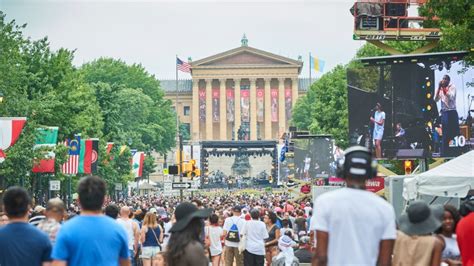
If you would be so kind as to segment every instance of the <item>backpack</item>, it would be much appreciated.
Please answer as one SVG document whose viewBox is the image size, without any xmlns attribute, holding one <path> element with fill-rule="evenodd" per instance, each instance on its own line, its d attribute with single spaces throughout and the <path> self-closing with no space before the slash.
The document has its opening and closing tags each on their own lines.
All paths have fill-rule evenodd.
<svg viewBox="0 0 474 266">
<path fill-rule="evenodd" d="M 236 242 L 236 243 L 240 242 L 240 236 L 238 228 L 236 224 L 237 223 L 233 223 L 233 224 L 229 230 L 226 237 L 226 240 L 232 242 Z"/>
</svg>

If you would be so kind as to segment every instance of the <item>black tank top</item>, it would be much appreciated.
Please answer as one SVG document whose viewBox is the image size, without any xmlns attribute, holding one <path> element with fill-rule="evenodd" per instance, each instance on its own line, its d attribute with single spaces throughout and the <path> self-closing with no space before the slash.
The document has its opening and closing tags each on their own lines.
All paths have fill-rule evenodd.
<svg viewBox="0 0 474 266">
<path fill-rule="evenodd" d="M 148 227 L 148 229 L 145 235 L 145 241 L 143 242 L 143 246 L 148 247 L 153 247 L 160 246 L 160 244 L 158 242 L 161 232 L 160 227 L 152 228 Z M 154 234 L 155 232 L 156 236 L 156 238 Z M 154 231 L 154 233 L 153 232 Z"/>
<path fill-rule="evenodd" d="M 275 240 L 276 236 L 276 231 L 277 227 L 275 223 L 268 233 L 269 237 L 265 240 L 265 242 L 269 242 L 273 240 Z"/>
</svg>

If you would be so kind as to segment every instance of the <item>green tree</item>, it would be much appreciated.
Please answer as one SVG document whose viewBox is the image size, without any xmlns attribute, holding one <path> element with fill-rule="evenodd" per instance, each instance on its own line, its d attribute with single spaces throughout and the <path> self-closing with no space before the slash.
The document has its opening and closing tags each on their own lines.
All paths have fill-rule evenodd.
<svg viewBox="0 0 474 266">
<path fill-rule="evenodd" d="M 149 74 L 142 66 L 137 64 L 127 65 L 124 61 L 107 58 L 101 58 L 81 66 L 81 72 L 85 79 L 95 90 L 95 94 L 101 110 L 104 115 L 104 134 L 109 140 L 120 143 L 127 143 L 131 141 L 133 147 L 147 152 L 154 150 L 160 153 L 166 153 L 175 143 L 176 126 L 170 101 L 164 99 L 164 93 L 160 87 L 159 82 L 154 76 Z"/>
<path fill-rule="evenodd" d="M 472 64 L 474 59 L 472 49 L 474 46 L 474 6 L 472 0 L 431 0 L 419 9 L 421 14 L 430 18 L 436 17 L 440 20 L 432 21 L 431 26 L 439 26 L 442 32 L 443 36 L 441 40 L 441 47 L 445 50 L 470 51 L 469 57 L 465 58 L 467 63 Z"/>
<path fill-rule="evenodd" d="M 23 36 L 23 31 L 26 25 L 18 26 L 14 21 L 6 22 L 4 13 L 0 13 L 0 90 L 4 95 L 5 100 L 0 106 L 0 116 L 27 117 L 27 123 L 17 143 L 11 148 L 6 151 L 7 159 L 0 166 L 0 175 L 7 177 L 8 184 L 19 184 L 21 180 L 36 180 L 31 173 L 34 158 L 38 158 L 41 150 L 33 150 L 35 140 L 36 128 L 43 126 L 60 126 L 60 140 L 78 133 L 94 136 L 100 136 L 103 128 L 102 116 L 92 88 L 82 79 L 77 70 L 72 64 L 73 52 L 63 49 L 52 51 L 46 38 L 34 41 Z M 61 145 L 56 148 L 56 169 L 58 179 L 62 177 L 59 170 L 60 165 L 66 161 L 66 149 Z M 26 184 L 28 188 L 34 184 Z"/>
<path fill-rule="evenodd" d="M 294 109 L 293 123 L 300 129 L 309 130 L 313 133 L 320 134 L 332 134 L 338 146 L 345 147 L 348 145 L 348 125 L 347 102 L 347 94 L 346 69 L 344 66 L 338 65 L 331 71 L 325 74 L 313 84 L 305 96 L 298 100 Z"/>
</svg>

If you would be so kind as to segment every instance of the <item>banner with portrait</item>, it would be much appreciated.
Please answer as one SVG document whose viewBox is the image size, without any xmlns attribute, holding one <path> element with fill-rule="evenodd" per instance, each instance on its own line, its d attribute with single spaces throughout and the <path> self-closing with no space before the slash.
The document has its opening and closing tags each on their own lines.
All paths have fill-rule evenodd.
<svg viewBox="0 0 474 266">
<path fill-rule="evenodd" d="M 227 98 L 226 96 L 227 102 L 227 121 L 230 122 L 234 122 L 234 115 L 235 101 L 234 90 L 232 89 L 227 89 L 226 92 Z"/>
<path fill-rule="evenodd" d="M 257 98 L 257 122 L 264 122 L 264 89 L 260 89 L 260 88 L 256 90 Z"/>
<path fill-rule="evenodd" d="M 285 91 L 285 105 L 286 121 L 288 121 L 291 119 L 292 113 L 292 92 L 291 88 L 286 88 Z"/>
<path fill-rule="evenodd" d="M 220 97 L 220 92 L 219 88 L 217 88 L 212 90 L 212 116 L 213 122 L 219 122 L 220 120 L 220 101 L 219 103 Z"/>
<path fill-rule="evenodd" d="M 244 122 L 250 122 L 250 91 L 248 90 L 241 90 L 241 121 Z"/>
<path fill-rule="evenodd" d="M 200 122 L 205 122 L 206 118 L 206 93 L 205 89 L 200 89 L 199 92 L 199 118 Z"/>
<path fill-rule="evenodd" d="M 278 122 L 278 89 L 271 89 L 271 121 L 274 122 Z"/>
</svg>

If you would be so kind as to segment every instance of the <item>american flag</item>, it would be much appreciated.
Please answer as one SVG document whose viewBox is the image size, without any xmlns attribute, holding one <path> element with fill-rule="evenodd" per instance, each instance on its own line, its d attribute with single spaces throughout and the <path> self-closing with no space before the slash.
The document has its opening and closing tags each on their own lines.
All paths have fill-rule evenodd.
<svg viewBox="0 0 474 266">
<path fill-rule="evenodd" d="M 178 58 L 176 58 L 177 69 L 183 72 L 190 73 L 191 64 L 190 66 L 190 64 L 185 62 Z"/>
<path fill-rule="evenodd" d="M 62 165 L 62 173 L 72 175 L 77 174 L 78 172 L 80 156 L 80 136 L 76 136 L 73 140 L 67 140 L 63 143 L 68 147 L 68 158 L 67 162 Z"/>
</svg>

